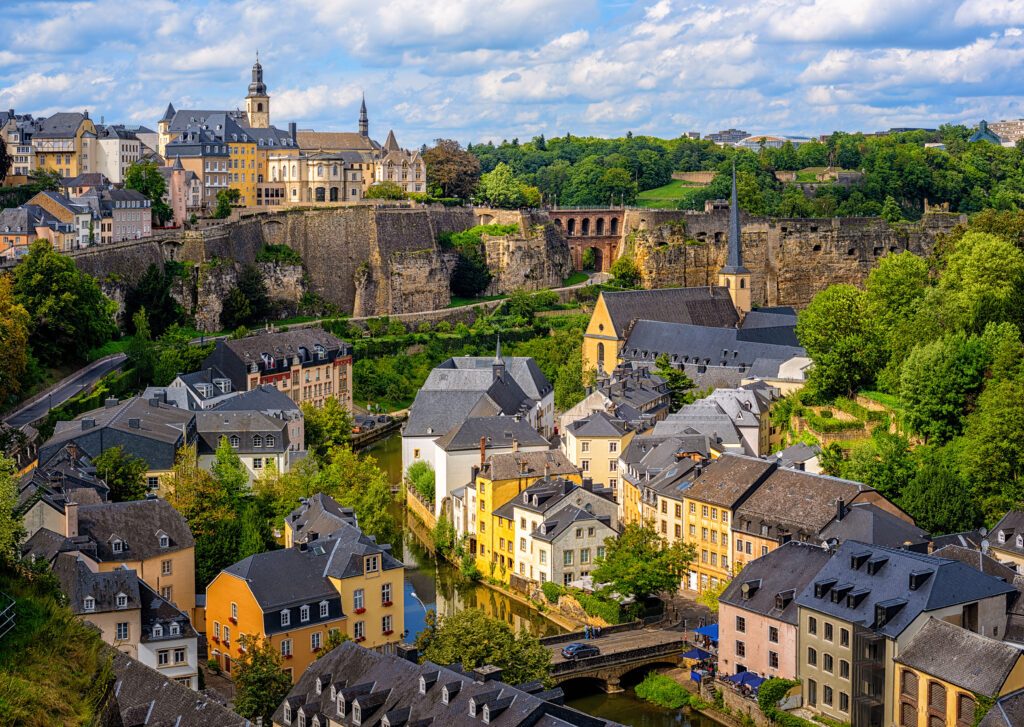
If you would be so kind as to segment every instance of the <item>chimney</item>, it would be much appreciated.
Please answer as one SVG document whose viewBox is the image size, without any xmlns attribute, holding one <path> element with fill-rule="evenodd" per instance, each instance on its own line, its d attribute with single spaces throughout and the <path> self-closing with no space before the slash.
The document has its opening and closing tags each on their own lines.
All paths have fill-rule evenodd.
<svg viewBox="0 0 1024 727">
<path fill-rule="evenodd" d="M 584 490 L 592 492 L 593 490 L 593 479 L 590 477 L 583 477 L 582 480 L 582 486 Z"/>
<path fill-rule="evenodd" d="M 105 399 L 104 404 L 104 408 L 112 408 L 117 406 L 119 402 L 118 398 L 112 396 Z"/>
<path fill-rule="evenodd" d="M 838 498 L 836 505 L 836 521 L 842 521 L 847 513 L 848 512 L 843 498 Z"/>
<path fill-rule="evenodd" d="M 68 502 L 65 505 L 65 530 L 64 535 L 69 538 L 78 536 L 79 532 L 78 527 L 78 503 Z"/>
<path fill-rule="evenodd" d="M 486 457 L 486 437 L 481 436 L 479 445 L 480 451 L 480 463 L 481 467 L 484 465 Z"/>
<path fill-rule="evenodd" d="M 418 664 L 418 649 L 412 644 L 405 642 L 401 642 L 396 648 L 396 655 L 400 658 L 404 659 L 413 663 Z"/>
<path fill-rule="evenodd" d="M 294 122 L 289 122 L 288 127 L 288 132 L 293 142 L 297 145 L 297 124 Z"/>
<path fill-rule="evenodd" d="M 496 666 L 489 664 L 477 667 L 472 671 L 472 675 L 475 681 L 482 683 L 492 681 L 499 681 L 502 674 L 502 669 Z"/>
<path fill-rule="evenodd" d="M 518 452 L 519 450 L 519 444 L 517 439 L 513 437 L 512 444 L 512 451 L 514 452 Z"/>
<path fill-rule="evenodd" d="M 545 479 L 549 478 L 550 472 L 550 462 L 546 461 L 544 467 L 544 477 Z"/>
<path fill-rule="evenodd" d="M 85 418 L 81 420 L 82 430 L 88 430 L 94 428 L 96 424 L 95 418 Z"/>
</svg>

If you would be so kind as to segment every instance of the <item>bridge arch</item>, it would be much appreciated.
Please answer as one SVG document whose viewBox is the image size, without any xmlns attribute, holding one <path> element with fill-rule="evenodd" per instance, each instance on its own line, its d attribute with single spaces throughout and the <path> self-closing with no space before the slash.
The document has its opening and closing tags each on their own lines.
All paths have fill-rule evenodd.
<svg viewBox="0 0 1024 727">
<path fill-rule="evenodd" d="M 590 218 L 582 218 L 581 229 L 581 235 L 586 236 L 590 236 Z"/>
<path fill-rule="evenodd" d="M 604 235 L 605 226 L 605 222 L 604 218 L 597 218 L 595 225 L 595 235 L 600 236 Z"/>
<path fill-rule="evenodd" d="M 649 672 L 667 669 L 673 669 L 678 667 L 678 663 L 666 660 L 667 661 L 659 661 L 643 664 L 620 674 L 619 679 L 620 684 L 630 685 L 641 682 Z"/>
<path fill-rule="evenodd" d="M 613 217 L 610 222 L 610 229 L 609 234 L 614 235 L 618 235 L 618 219 L 615 217 Z"/>
</svg>

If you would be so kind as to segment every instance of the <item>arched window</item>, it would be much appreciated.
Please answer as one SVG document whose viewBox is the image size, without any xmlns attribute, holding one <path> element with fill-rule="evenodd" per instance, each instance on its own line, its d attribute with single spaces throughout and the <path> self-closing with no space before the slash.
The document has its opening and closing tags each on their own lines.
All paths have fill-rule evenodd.
<svg viewBox="0 0 1024 727">
<path fill-rule="evenodd" d="M 263 437 L 258 434 L 253 436 L 253 444 L 254 448 L 263 446 Z"/>
<path fill-rule="evenodd" d="M 317 177 L 323 177 L 323 172 L 324 170 L 323 165 L 318 165 L 317 168 Z"/>
<path fill-rule="evenodd" d="M 576 226 L 575 223 L 575 219 L 570 218 L 567 222 L 567 235 L 571 236 L 575 235 L 575 230 Z"/>
<path fill-rule="evenodd" d="M 616 218 L 613 218 L 610 223 L 610 234 L 613 235 L 617 234 L 618 223 Z"/>
<path fill-rule="evenodd" d="M 240 438 L 236 435 L 232 435 L 229 440 L 229 443 L 232 448 L 238 448 L 240 445 Z"/>
<path fill-rule="evenodd" d="M 257 103 L 257 111 L 262 113 L 263 109 L 264 111 L 262 102 L 258 102 L 260 103 Z"/>
<path fill-rule="evenodd" d="M 603 342 L 598 342 L 597 347 L 597 365 L 599 369 L 603 369 L 604 357 L 605 352 Z"/>
<path fill-rule="evenodd" d="M 586 236 L 590 234 L 590 222 L 589 218 L 583 218 L 581 226 L 581 235 Z"/>
<path fill-rule="evenodd" d="M 595 234 L 599 236 L 604 235 L 604 226 L 605 222 L 603 218 L 599 218 L 596 222 L 596 229 Z"/>
<path fill-rule="evenodd" d="M 740 278 L 739 283 L 739 287 L 744 290 L 746 281 L 745 278 Z"/>
</svg>

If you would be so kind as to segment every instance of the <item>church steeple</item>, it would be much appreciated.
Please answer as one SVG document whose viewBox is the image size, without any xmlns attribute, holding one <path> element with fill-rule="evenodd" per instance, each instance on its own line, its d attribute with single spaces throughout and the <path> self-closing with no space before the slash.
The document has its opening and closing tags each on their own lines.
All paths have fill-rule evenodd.
<svg viewBox="0 0 1024 727">
<path fill-rule="evenodd" d="M 263 78 L 263 70 L 256 52 L 256 62 L 252 65 L 251 82 L 248 87 L 248 93 L 246 97 L 246 109 L 249 126 L 255 128 L 267 128 L 270 124 L 270 99 Z"/>
<path fill-rule="evenodd" d="M 359 133 L 363 138 L 368 137 L 368 117 L 365 99 L 365 92 L 362 97 L 359 119 Z"/>
<path fill-rule="evenodd" d="M 728 247 L 726 264 L 720 270 L 718 276 L 718 285 L 727 288 L 734 304 L 741 317 L 747 312 L 751 310 L 750 271 L 742 264 L 742 240 L 739 211 L 735 165 L 734 161 L 732 169 L 729 229 L 728 238 Z"/>
</svg>

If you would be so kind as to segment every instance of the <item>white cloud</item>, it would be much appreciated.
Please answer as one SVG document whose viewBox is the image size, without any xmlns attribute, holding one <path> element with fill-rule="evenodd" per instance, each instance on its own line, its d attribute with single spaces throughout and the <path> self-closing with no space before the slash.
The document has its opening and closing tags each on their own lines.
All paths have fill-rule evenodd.
<svg viewBox="0 0 1024 727">
<path fill-rule="evenodd" d="M 1019 0 L 964 0 L 955 13 L 955 23 L 960 26 L 999 26 L 1011 24 L 1024 24 L 1024 3 Z"/>
</svg>

